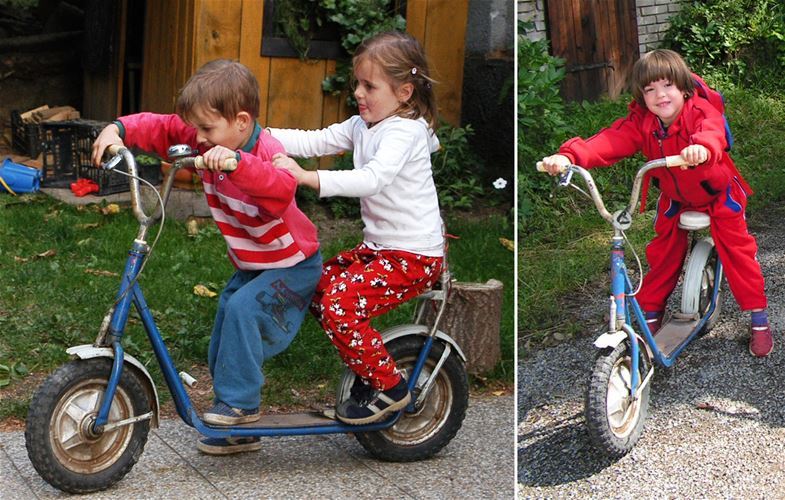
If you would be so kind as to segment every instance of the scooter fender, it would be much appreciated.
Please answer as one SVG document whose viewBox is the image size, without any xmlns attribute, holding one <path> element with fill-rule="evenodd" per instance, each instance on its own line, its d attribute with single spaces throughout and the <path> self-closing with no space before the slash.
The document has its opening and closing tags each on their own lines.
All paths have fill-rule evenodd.
<svg viewBox="0 0 785 500">
<path fill-rule="evenodd" d="M 599 336 L 594 342 L 594 346 L 601 349 L 604 348 L 615 348 L 620 343 L 629 338 L 629 337 L 625 330 L 621 330 L 614 332 L 607 332 Z M 649 360 L 653 359 L 653 353 L 651 348 L 638 333 L 634 335 L 640 347 L 644 347 Z M 627 325 L 625 328 L 629 328 Z"/>
<path fill-rule="evenodd" d="M 156 387 L 151 376 L 142 363 L 129 354 L 124 354 L 124 363 L 137 374 L 143 383 L 148 400 L 152 402 L 153 408 L 153 416 L 151 420 L 151 427 L 158 428 L 159 424 L 159 413 L 160 409 L 159 400 Z M 66 351 L 68 355 L 81 359 L 88 359 L 100 357 L 104 357 L 114 359 L 114 353 L 111 347 L 96 347 L 90 344 L 69 347 Z"/>
<path fill-rule="evenodd" d="M 405 324 L 389 328 L 380 333 L 384 344 L 387 344 L 396 339 L 407 336 L 425 336 L 430 332 L 430 328 L 426 325 L 414 324 Z M 336 395 L 336 401 L 339 403 L 349 398 L 351 387 L 354 381 L 355 373 L 348 368 L 344 370 L 338 385 Z M 465 363 L 467 358 L 458 345 L 457 342 L 444 332 L 437 330 L 435 337 L 450 345 L 451 349 L 458 354 Z"/>
<path fill-rule="evenodd" d="M 607 332 L 599 336 L 594 342 L 594 346 L 601 349 L 608 348 L 615 348 L 619 344 L 628 338 L 627 333 L 622 330 L 619 330 L 615 332 Z"/>
</svg>

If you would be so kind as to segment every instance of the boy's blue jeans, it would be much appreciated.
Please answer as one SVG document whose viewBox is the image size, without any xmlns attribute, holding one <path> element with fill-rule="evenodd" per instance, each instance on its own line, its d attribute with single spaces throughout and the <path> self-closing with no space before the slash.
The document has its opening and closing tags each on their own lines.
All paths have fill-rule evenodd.
<svg viewBox="0 0 785 500">
<path fill-rule="evenodd" d="M 258 272 L 236 270 L 221 294 L 208 352 L 208 361 L 216 398 L 234 408 L 253 409 L 260 406 L 261 390 L 264 380 L 262 369 L 264 361 L 285 350 L 293 340 L 301 325 L 320 277 L 322 268 L 321 254 L 318 250 L 313 256 L 289 268 L 271 269 Z"/>
</svg>

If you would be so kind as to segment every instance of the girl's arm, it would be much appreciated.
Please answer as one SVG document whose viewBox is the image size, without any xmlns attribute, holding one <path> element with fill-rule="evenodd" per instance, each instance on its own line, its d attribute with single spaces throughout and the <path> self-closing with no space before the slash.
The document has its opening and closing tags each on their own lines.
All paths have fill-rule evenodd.
<svg viewBox="0 0 785 500">
<path fill-rule="evenodd" d="M 293 159 L 287 156 L 283 153 L 276 153 L 272 159 L 272 164 L 274 167 L 287 170 L 296 180 L 298 185 L 308 187 L 318 192 L 320 187 L 318 173 L 315 171 L 309 171 L 304 169 Z"/>
<path fill-rule="evenodd" d="M 356 120 L 360 117 L 353 117 L 343 122 L 332 125 L 324 129 L 316 130 L 307 130 L 270 128 L 266 129 L 274 138 L 280 141 L 287 153 L 292 156 L 303 158 L 308 158 L 335 154 L 353 149 L 354 145 L 352 137 L 352 132 Z"/>
<path fill-rule="evenodd" d="M 392 183 L 403 167 L 415 158 L 419 159 L 430 164 L 430 154 L 436 141 L 431 139 L 426 124 L 412 120 L 401 120 L 387 125 L 376 133 L 382 134 L 375 150 L 354 151 L 355 168 L 351 170 L 323 170 L 317 171 L 319 177 L 320 197 L 338 196 L 357 197 L 365 197 L 377 194 L 386 186 Z"/>
</svg>

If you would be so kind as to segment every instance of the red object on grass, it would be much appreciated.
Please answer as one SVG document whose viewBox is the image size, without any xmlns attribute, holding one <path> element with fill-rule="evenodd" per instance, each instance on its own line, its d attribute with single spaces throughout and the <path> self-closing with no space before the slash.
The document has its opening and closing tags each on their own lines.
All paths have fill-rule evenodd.
<svg viewBox="0 0 785 500">
<path fill-rule="evenodd" d="M 85 178 L 80 178 L 75 182 L 70 185 L 71 190 L 76 197 L 81 197 L 94 192 L 96 193 L 99 192 L 99 185 L 95 182 L 89 179 Z"/>
</svg>

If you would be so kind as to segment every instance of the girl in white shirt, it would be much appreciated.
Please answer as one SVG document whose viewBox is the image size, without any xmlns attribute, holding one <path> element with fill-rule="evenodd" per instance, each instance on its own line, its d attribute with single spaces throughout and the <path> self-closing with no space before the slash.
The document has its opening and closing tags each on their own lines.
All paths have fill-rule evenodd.
<svg viewBox="0 0 785 500">
<path fill-rule="evenodd" d="M 282 144 L 289 155 L 303 158 L 336 154 L 345 151 L 353 151 L 354 169 L 348 171 L 304 170 L 291 158 L 280 153 L 273 156 L 273 164 L 292 173 L 300 185 L 316 190 L 320 197 L 337 196 L 359 197 L 364 228 L 364 242 L 326 262 L 311 308 L 345 362 L 367 384 L 353 391 L 353 396 L 337 408 L 337 418 L 351 424 L 364 424 L 376 421 L 391 412 L 403 409 L 411 399 L 406 383 L 382 343 L 380 334 L 370 324 L 371 319 L 420 294 L 433 285 L 440 275 L 443 259 L 442 223 L 431 165 L 431 154 L 440 148 L 434 132 L 437 110 L 427 61 L 422 46 L 410 34 L 388 31 L 365 40 L 354 53 L 353 66 L 356 83 L 354 93 L 360 114 L 321 130 L 268 129 Z"/>
</svg>

